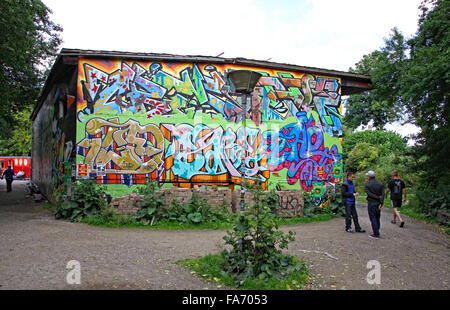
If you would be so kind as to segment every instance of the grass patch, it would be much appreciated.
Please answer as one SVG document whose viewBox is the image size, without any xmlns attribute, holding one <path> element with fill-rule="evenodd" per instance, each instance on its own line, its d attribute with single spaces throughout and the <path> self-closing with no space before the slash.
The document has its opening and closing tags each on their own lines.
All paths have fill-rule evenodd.
<svg viewBox="0 0 450 310">
<path fill-rule="evenodd" d="M 143 224 L 135 219 L 134 217 L 130 216 L 115 215 L 115 216 L 107 218 L 102 217 L 84 218 L 80 222 L 93 226 L 109 228 L 132 228 L 155 229 L 178 230 L 205 230 L 210 229 L 215 230 L 228 229 L 232 228 L 234 219 L 229 221 L 221 222 L 205 222 L 197 224 L 175 222 L 171 221 L 163 220 L 156 222 L 153 226 Z M 315 222 L 321 222 L 328 221 L 336 217 L 330 214 L 318 214 L 310 217 L 302 216 L 304 217 L 297 216 L 289 218 L 283 218 L 279 220 L 279 226 L 286 226 L 300 224 L 305 224 Z M 239 215 L 235 215 L 236 220 Z"/>
<path fill-rule="evenodd" d="M 232 222 L 205 222 L 197 224 L 174 222 L 173 221 L 161 220 L 152 225 L 145 225 L 138 221 L 132 216 L 122 216 L 119 215 L 108 218 L 97 217 L 93 218 L 85 218 L 80 222 L 93 226 L 111 228 L 130 228 L 153 229 L 180 230 L 191 230 L 214 229 L 212 230 L 228 229 L 232 227 Z"/>
<path fill-rule="evenodd" d="M 196 259 L 189 259 L 178 261 L 175 263 L 188 269 L 192 270 L 191 274 L 195 274 L 208 282 L 215 283 L 218 288 L 225 286 L 234 287 L 235 279 L 231 276 L 223 272 L 222 268 L 225 264 L 224 258 L 218 254 L 209 254 L 209 255 Z M 247 278 L 239 289 L 244 290 L 285 290 L 302 289 L 307 282 L 309 274 L 308 269 L 305 263 L 296 259 L 293 259 L 297 262 L 303 263 L 304 266 L 301 270 L 292 272 L 287 275 L 285 279 L 281 280 L 271 278 L 267 278 L 263 280 L 252 278 Z"/>
<path fill-rule="evenodd" d="M 331 214 L 323 213 L 325 214 L 317 214 L 310 217 L 302 216 L 297 216 L 289 218 L 286 218 L 280 219 L 279 224 L 282 225 L 288 225 L 303 224 L 315 222 L 321 222 L 328 221 L 337 217 Z"/>
<path fill-rule="evenodd" d="M 55 210 L 55 206 L 51 204 L 51 203 L 47 201 L 48 202 L 44 202 L 42 208 L 51 212 L 53 212 Z"/>
</svg>

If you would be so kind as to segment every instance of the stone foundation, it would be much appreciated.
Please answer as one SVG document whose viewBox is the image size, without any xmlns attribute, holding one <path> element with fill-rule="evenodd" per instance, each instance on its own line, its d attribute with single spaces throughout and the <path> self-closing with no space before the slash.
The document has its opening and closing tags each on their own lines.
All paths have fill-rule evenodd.
<svg viewBox="0 0 450 310">
<path fill-rule="evenodd" d="M 236 190 L 232 191 L 228 188 L 213 186 L 203 186 L 196 186 L 192 189 L 176 187 L 161 189 L 155 191 L 156 194 L 164 194 L 165 207 L 169 207 L 174 199 L 186 204 L 190 200 L 194 191 L 199 193 L 207 202 L 212 208 L 222 210 L 225 208 L 231 212 L 240 213 L 240 208 L 241 194 L 240 190 Z M 302 191 L 298 190 L 282 190 L 276 192 L 278 199 L 278 204 L 280 207 L 280 215 L 287 217 L 298 216 L 303 216 L 303 207 L 304 203 Z M 110 205 L 117 214 L 128 216 L 133 215 L 140 209 L 140 202 L 144 199 L 144 195 L 139 195 L 134 192 L 122 197 L 116 197 L 112 199 Z M 247 206 L 253 204 L 253 194 L 250 192 L 245 192 L 245 202 Z"/>
</svg>

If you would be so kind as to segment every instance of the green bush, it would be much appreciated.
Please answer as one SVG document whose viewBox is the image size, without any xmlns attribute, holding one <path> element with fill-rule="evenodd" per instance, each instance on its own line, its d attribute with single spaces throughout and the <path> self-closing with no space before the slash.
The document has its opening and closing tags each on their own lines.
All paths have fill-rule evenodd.
<svg viewBox="0 0 450 310">
<path fill-rule="evenodd" d="M 345 209 L 342 203 L 341 191 L 340 184 L 336 184 L 333 192 L 331 189 L 326 191 L 324 195 L 319 199 L 315 197 L 312 192 L 304 192 L 304 205 L 303 212 L 305 217 L 311 217 L 315 216 L 319 214 L 329 214 L 337 217 L 345 215 Z"/>
<path fill-rule="evenodd" d="M 236 286 L 240 286 L 252 279 L 264 280 L 273 278 L 278 279 L 284 278 L 288 274 L 294 271 L 304 268 L 303 264 L 296 262 L 293 257 L 284 254 L 282 250 L 288 248 L 288 243 L 294 240 L 294 233 L 290 231 L 287 235 L 278 230 L 279 226 L 279 219 L 276 214 L 278 207 L 276 195 L 274 191 L 268 192 L 263 192 L 260 187 L 257 185 L 249 189 L 254 195 L 253 203 L 241 217 L 234 223 L 232 231 L 227 231 L 227 235 L 223 239 L 225 240 L 225 244 L 231 246 L 230 250 L 225 249 L 221 254 L 225 262 L 223 268 L 224 274 L 233 277 Z"/>
<path fill-rule="evenodd" d="M 386 185 L 392 177 L 392 171 L 397 170 L 401 179 L 404 180 L 407 186 L 415 186 L 418 182 L 418 175 L 415 168 L 416 162 L 412 154 L 412 149 L 407 144 L 406 140 L 398 134 L 393 132 L 376 130 L 374 131 L 368 130 L 349 134 L 343 139 L 343 152 L 344 168 L 345 172 L 351 171 L 355 173 L 355 183 L 356 189 L 360 194 L 364 194 L 364 184 L 367 180 L 365 173 L 369 170 L 375 171 L 377 179 Z"/>
<path fill-rule="evenodd" d="M 140 206 L 140 210 L 136 213 L 135 217 L 137 221 L 145 225 L 152 225 L 157 222 L 165 220 L 171 222 L 176 222 L 182 224 L 193 224 L 227 222 L 232 221 L 232 216 L 226 210 L 226 206 L 223 206 L 222 210 L 214 210 L 198 193 L 194 191 L 190 200 L 186 203 L 182 203 L 176 200 L 173 200 L 170 207 L 166 207 L 164 194 L 155 194 L 156 184 L 152 181 L 148 186 L 140 191 L 145 197 Z"/>
<path fill-rule="evenodd" d="M 377 161 L 379 156 L 379 152 L 376 147 L 368 143 L 364 142 L 360 142 L 349 152 L 347 160 L 345 162 L 345 167 L 347 171 L 362 171 L 367 170 L 367 168 L 371 166 Z"/>
<path fill-rule="evenodd" d="M 200 258 L 177 261 L 176 263 L 182 266 L 193 270 L 192 273 L 202 277 L 206 281 L 215 283 L 217 288 L 221 288 L 225 285 L 230 287 L 235 286 L 235 278 L 223 272 L 223 268 L 226 263 L 222 255 L 218 254 L 210 254 Z M 298 260 L 294 259 L 295 263 L 300 263 L 302 267 L 298 270 L 291 272 L 283 279 L 267 278 L 262 280 L 257 278 L 247 278 L 242 285 L 237 288 L 244 290 L 283 290 L 302 289 L 308 280 L 308 270 L 306 264 Z"/>
<path fill-rule="evenodd" d="M 372 146 L 376 147 L 380 157 L 386 156 L 391 154 L 402 155 L 408 152 L 409 148 L 405 139 L 403 138 L 397 133 L 391 131 L 371 130 L 366 130 L 352 133 L 345 136 L 343 140 L 343 157 L 344 161 L 347 159 L 351 151 L 355 148 L 357 144 L 362 143 L 367 143 Z"/>
<path fill-rule="evenodd" d="M 434 218 L 439 220 L 441 224 L 443 224 L 448 227 L 450 224 L 449 222 L 442 219 L 438 216 L 440 212 L 449 213 L 450 211 L 450 189 L 446 186 L 440 184 L 437 188 L 432 188 L 428 186 L 424 186 L 418 187 L 416 194 L 416 200 L 412 202 L 413 204 L 413 208 L 418 212 L 424 214 L 428 218 Z"/>
<path fill-rule="evenodd" d="M 168 211 L 164 205 L 165 201 L 164 198 L 164 194 L 155 194 L 156 186 L 155 182 L 150 182 L 146 187 L 139 189 L 139 193 L 145 197 L 140 204 L 140 210 L 133 216 L 137 221 L 145 225 L 153 224 L 154 222 L 162 219 L 167 217 Z"/>
<path fill-rule="evenodd" d="M 103 186 L 95 183 L 95 181 L 88 180 L 86 181 L 77 181 L 75 185 L 72 197 L 69 197 L 58 192 L 54 196 L 55 206 L 53 209 L 53 213 L 57 219 L 67 219 L 74 222 L 78 222 L 85 218 L 91 218 L 101 216 L 111 216 L 112 212 L 108 205 L 106 198 L 106 193 Z"/>
</svg>

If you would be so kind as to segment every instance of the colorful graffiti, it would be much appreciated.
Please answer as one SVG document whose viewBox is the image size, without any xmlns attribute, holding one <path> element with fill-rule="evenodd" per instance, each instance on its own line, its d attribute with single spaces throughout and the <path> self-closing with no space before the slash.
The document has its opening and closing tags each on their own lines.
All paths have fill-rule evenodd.
<svg viewBox="0 0 450 310">
<path fill-rule="evenodd" d="M 174 176 L 180 177 L 186 180 L 190 180 L 195 176 L 222 176 L 219 178 L 214 178 L 202 177 L 206 181 L 216 180 L 223 181 L 234 179 L 234 183 L 240 183 L 241 174 L 243 174 L 247 180 L 258 180 L 264 183 L 267 181 L 268 174 L 263 172 L 268 170 L 262 162 L 263 155 L 260 151 L 261 140 L 259 130 L 254 128 L 246 128 L 240 127 L 235 133 L 230 127 L 225 130 L 221 127 L 211 128 L 203 124 L 198 124 L 194 126 L 186 124 L 172 125 L 174 124 L 162 124 L 161 127 L 167 140 L 172 142 L 166 153 L 166 160 L 170 160 L 171 163 L 166 167 L 171 170 Z"/>
<path fill-rule="evenodd" d="M 148 174 L 160 169 L 163 164 L 164 141 L 161 132 L 157 126 L 150 124 L 142 126 L 136 121 L 130 120 L 123 124 L 119 124 L 117 119 L 104 120 L 96 118 L 89 120 L 86 124 L 86 138 L 78 143 L 78 154 L 83 155 L 88 166 L 88 170 L 100 170 L 107 174 L 120 170 L 121 173 L 128 174 Z"/>
<path fill-rule="evenodd" d="M 85 138 L 78 143 L 77 154 L 83 156 L 89 170 L 94 177 L 100 175 L 119 174 L 131 174 L 149 178 L 154 178 L 151 174 L 156 171 L 158 176 L 167 169 L 171 172 L 171 179 L 174 183 L 191 180 L 201 175 L 204 182 L 220 181 L 225 182 L 232 180 L 236 183 L 240 183 L 241 172 L 249 180 L 267 181 L 268 173 L 263 173 L 268 170 L 261 162 L 263 155 L 260 151 L 260 145 L 261 141 L 258 129 L 246 128 L 245 130 L 241 127 L 235 132 L 230 128 L 224 131 L 222 127 L 211 128 L 203 124 L 198 124 L 194 126 L 187 124 L 160 124 L 160 128 L 153 124 L 141 125 L 132 119 L 124 123 L 119 123 L 117 118 L 105 120 L 95 118 L 88 121 L 85 128 Z M 129 185 L 140 182 L 143 178 L 124 178 L 124 183 Z M 169 146 L 165 152 L 165 140 L 169 141 Z"/>
<path fill-rule="evenodd" d="M 260 181 L 270 188 L 282 183 L 289 189 L 301 189 L 318 193 L 323 192 L 325 184 L 339 182 L 342 178 L 342 146 L 339 138 L 342 134 L 342 118 L 340 112 L 340 80 L 337 78 L 259 68 L 245 68 L 234 65 L 186 63 L 134 62 L 115 60 L 94 60 L 84 59 L 79 62 L 77 115 L 77 164 L 87 164 L 88 175 L 105 183 L 117 183 L 129 185 L 140 183 L 143 178 L 151 178 L 179 186 L 190 186 L 189 183 L 207 183 L 240 184 L 242 174 L 247 180 Z M 248 102 L 244 104 L 240 95 L 232 93 L 225 80 L 226 71 L 234 69 L 250 69 L 260 72 L 262 76 Z M 249 124 L 243 128 L 242 122 L 245 118 Z"/>
<path fill-rule="evenodd" d="M 71 169 L 72 165 L 72 151 L 74 147 L 75 137 L 65 133 L 62 125 L 62 121 L 65 116 L 65 112 L 71 107 L 76 97 L 68 95 L 66 87 L 60 85 L 53 87 L 45 99 L 42 106 L 33 123 L 32 156 L 33 160 L 32 169 L 32 181 L 39 185 L 41 192 L 47 197 L 51 197 L 55 190 L 64 193 L 68 193 L 68 186 L 71 181 L 72 173 Z"/>
<path fill-rule="evenodd" d="M 86 102 L 86 107 L 83 112 L 89 114 L 110 110 L 120 113 L 127 111 L 135 113 L 145 113 L 149 119 L 157 115 L 171 114 L 175 108 L 184 113 L 191 109 L 197 113 L 205 113 L 213 116 L 219 113 L 226 119 L 235 122 L 241 121 L 244 115 L 243 110 L 244 106 L 240 97 L 232 96 L 224 87 L 226 83 L 223 75 L 215 65 L 205 65 L 203 72 L 197 64 L 189 65 L 182 67 L 179 72 L 178 77 L 163 70 L 163 65 L 159 63 L 151 63 L 147 68 L 134 62 L 131 66 L 121 61 L 120 68 L 108 73 L 87 63 L 83 64 L 84 79 L 80 81 L 83 97 Z M 310 111 L 315 107 L 320 116 L 322 124 L 331 135 L 338 136 L 342 134 L 341 127 L 339 84 L 337 79 L 319 77 L 315 79 L 312 75 L 306 74 L 299 78 L 294 78 L 293 74 L 285 73 L 278 73 L 279 76 L 269 76 L 264 72 L 260 72 L 265 75 L 260 80 L 255 89 L 251 102 L 246 111 L 246 117 L 252 119 L 258 126 L 261 121 L 276 120 L 283 120 L 290 116 L 295 116 L 298 111 Z"/>
<path fill-rule="evenodd" d="M 324 146 L 324 136 L 321 128 L 315 126 L 315 121 L 311 114 L 308 118 L 306 112 L 297 112 L 298 122 L 289 124 L 285 126 L 277 133 L 268 133 L 266 141 L 268 148 L 268 165 L 271 171 L 278 171 L 285 168 L 288 170 L 287 175 L 287 181 L 291 186 L 300 180 L 301 187 L 308 192 L 312 187 L 314 182 L 321 181 L 325 181 L 332 182 L 334 178 L 334 164 L 338 163 L 342 158 L 342 154 L 339 153 L 337 145 L 333 145 L 330 149 Z"/>
</svg>

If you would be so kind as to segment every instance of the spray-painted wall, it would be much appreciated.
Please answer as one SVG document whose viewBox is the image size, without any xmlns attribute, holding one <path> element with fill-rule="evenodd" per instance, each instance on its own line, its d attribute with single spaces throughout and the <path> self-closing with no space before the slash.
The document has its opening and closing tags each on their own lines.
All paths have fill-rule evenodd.
<svg viewBox="0 0 450 310">
<path fill-rule="evenodd" d="M 128 192 L 147 178 L 158 180 L 162 187 L 176 186 L 189 187 L 194 184 L 239 185 L 241 181 L 241 170 L 247 180 L 260 180 L 266 188 L 302 189 L 306 191 L 313 191 L 318 199 L 323 193 L 326 185 L 340 182 L 342 177 L 342 123 L 340 101 L 340 78 L 223 64 L 147 62 L 110 59 L 80 59 L 78 65 L 76 139 L 76 156 L 77 178 L 95 178 L 99 183 L 108 184 L 109 191 L 115 196 Z M 259 71 L 262 75 L 245 110 L 246 126 L 242 126 L 244 115 L 242 98 L 231 93 L 225 88 L 225 72 L 236 69 L 247 69 Z"/>
<path fill-rule="evenodd" d="M 52 199 L 52 195 L 55 190 L 67 192 L 67 188 L 72 180 L 72 173 L 74 166 L 75 119 L 76 115 L 75 92 L 75 79 L 73 82 L 73 87 L 70 87 L 70 75 L 68 75 L 57 84 L 53 85 L 47 95 L 44 99 L 41 107 L 33 120 L 32 131 L 32 169 L 31 178 L 34 183 L 38 185 L 41 191 L 48 199 Z M 74 72 L 73 77 L 77 76 Z"/>
</svg>

